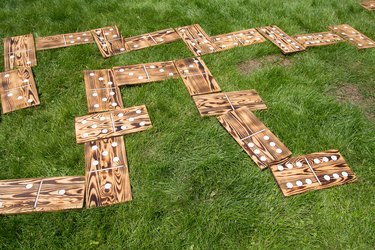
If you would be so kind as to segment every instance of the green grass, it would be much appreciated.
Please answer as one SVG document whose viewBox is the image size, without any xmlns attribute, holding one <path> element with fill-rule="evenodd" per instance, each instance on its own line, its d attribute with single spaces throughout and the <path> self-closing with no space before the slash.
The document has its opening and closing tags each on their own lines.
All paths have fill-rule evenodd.
<svg viewBox="0 0 375 250">
<path fill-rule="evenodd" d="M 334 90 L 346 83 L 357 86 L 368 100 L 375 99 L 375 49 L 360 51 L 345 43 L 313 49 L 287 57 L 293 64 L 288 67 L 270 64 L 248 75 L 241 74 L 238 63 L 281 52 L 269 42 L 236 49 L 203 57 L 224 92 L 255 88 L 267 103 L 269 110 L 256 113 L 287 146 L 296 155 L 335 148 L 339 149 L 358 176 L 356 183 L 284 199 L 268 169 L 262 173 L 214 118 L 201 118 L 182 81 L 174 80 L 121 89 L 125 106 L 147 104 L 154 127 L 147 131 L 126 136 L 126 144 L 134 201 L 103 208 L 0 217 L 0 249 L 166 249 L 373 249 L 375 245 L 375 137 L 374 120 L 367 119 L 364 110 L 356 104 L 337 102 Z M 356 0 L 296 0 L 200 1 L 136 1 L 2 0 L 0 4 L 0 37 L 32 33 L 42 36 L 86 30 L 116 24 L 125 37 L 166 28 L 198 23 L 211 35 L 271 24 L 276 24 L 290 34 L 324 31 L 329 25 L 347 23 L 375 39 L 375 13 L 364 10 Z M 0 179 L 76 175 L 84 175 L 84 146 L 75 144 L 74 117 L 87 114 L 82 70 L 99 69 L 130 64 L 178 59 L 192 56 L 182 41 L 125 54 L 104 60 L 94 44 L 46 51 L 38 53 L 38 66 L 33 69 L 41 100 L 41 106 L 0 116 Z M 375 113 L 375 106 L 373 101 L 369 111 Z"/>
</svg>

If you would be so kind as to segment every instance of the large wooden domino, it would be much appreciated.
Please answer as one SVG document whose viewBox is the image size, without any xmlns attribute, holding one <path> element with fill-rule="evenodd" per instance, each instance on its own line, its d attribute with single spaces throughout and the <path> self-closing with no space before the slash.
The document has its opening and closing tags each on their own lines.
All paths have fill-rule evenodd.
<svg viewBox="0 0 375 250">
<path fill-rule="evenodd" d="M 121 108 L 123 108 L 123 104 L 120 91 L 114 82 L 114 78 L 112 70 L 105 69 L 101 70 L 84 70 L 84 78 L 86 91 L 86 95 L 89 113 L 106 111 Z"/>
<path fill-rule="evenodd" d="M 143 106 L 137 106 L 124 109 L 118 109 L 101 113 L 97 113 L 80 117 L 76 117 L 75 122 L 76 143 L 81 143 L 123 135 L 145 130 L 152 127 L 150 118 L 147 111 L 146 106 L 142 105 Z"/>
<path fill-rule="evenodd" d="M 100 52 L 104 58 L 107 58 L 111 56 L 120 54 L 125 53 L 127 49 L 126 46 L 124 38 L 120 34 L 118 29 L 117 26 L 109 26 L 111 27 L 107 27 L 96 29 L 91 31 L 91 33 L 100 51 Z"/>
<path fill-rule="evenodd" d="M 289 196 L 303 193 L 312 190 L 322 189 L 355 181 L 356 177 L 352 170 L 350 168 L 341 154 L 336 150 L 330 150 L 322 152 L 316 153 L 290 158 L 283 162 L 270 167 L 275 179 L 279 186 L 284 196 Z"/>
<path fill-rule="evenodd" d="M 83 207 L 84 191 L 84 178 L 80 176 L 70 176 L 66 177 L 38 178 L 24 179 L 4 180 L 0 181 L 0 214 L 13 214 L 37 212 L 42 212 L 81 208 Z"/>
<path fill-rule="evenodd" d="M 266 105 L 258 94 L 255 90 L 241 90 L 243 91 L 238 91 L 221 93 L 217 93 L 205 95 L 201 95 L 193 96 L 193 99 L 202 117 L 203 116 L 216 116 L 224 114 L 229 111 L 237 109 L 241 107 L 248 107 L 251 111 L 267 109 Z"/>
<path fill-rule="evenodd" d="M 23 35 L 19 36 L 4 38 L 4 58 L 5 70 L 10 70 L 19 67 L 31 67 L 37 65 L 35 45 L 34 44 L 34 39 L 32 34 Z"/>
<path fill-rule="evenodd" d="M 291 152 L 247 107 L 242 107 L 218 117 L 218 120 L 237 142 L 254 161 L 260 169 L 264 169 L 269 166 L 274 164 L 275 162 L 279 162 L 290 156 Z"/>
<path fill-rule="evenodd" d="M 217 51 L 221 51 L 230 49 L 235 47 L 242 46 L 246 46 L 254 44 L 259 43 L 265 42 L 267 40 L 255 29 L 246 29 L 248 30 L 244 30 L 230 33 L 226 34 L 223 34 L 211 37 L 212 42 L 217 46 Z"/>
<path fill-rule="evenodd" d="M 165 62 L 158 62 L 142 64 L 131 65 L 115 67 L 113 68 L 115 81 L 118 86 L 127 85 L 132 85 L 160 81 L 172 78 L 173 79 L 179 78 L 179 75 L 173 62 L 174 61 L 167 61 Z"/>
<path fill-rule="evenodd" d="M 193 58 L 183 59 L 175 61 L 175 64 L 178 71 L 189 92 L 191 96 L 212 93 L 216 92 L 220 92 L 220 88 L 217 82 L 203 61 L 198 57 Z"/>
<path fill-rule="evenodd" d="M 330 32 L 321 32 L 319 33 L 305 34 L 293 36 L 293 38 L 306 48 L 308 47 L 321 46 L 335 44 L 341 41 L 343 41 L 343 39 L 339 36 Z"/>
<path fill-rule="evenodd" d="M 110 205 L 128 201 L 132 199 L 126 154 L 124 141 L 123 137 L 114 137 L 112 138 L 104 139 L 85 143 L 85 161 L 86 183 L 86 207 L 89 208 Z"/>
<path fill-rule="evenodd" d="M 37 37 L 36 40 L 36 49 L 37 51 L 50 49 L 67 47 L 72 46 L 93 43 L 94 41 L 90 31 L 85 31 L 83 32 L 69 33 L 43 37 Z"/>
<path fill-rule="evenodd" d="M 336 33 L 346 40 L 348 41 L 359 49 L 371 48 L 375 47 L 375 42 L 349 25 L 347 24 L 341 24 L 343 25 L 331 26 L 330 25 L 329 29 Z"/>
<path fill-rule="evenodd" d="M 280 48 L 283 54 L 286 54 L 298 52 L 305 50 L 305 47 L 303 46 L 292 37 L 287 34 L 282 30 L 278 27 L 274 25 L 270 26 L 268 26 L 257 28 L 257 29 L 262 35 L 273 43 L 278 47 Z"/>
<path fill-rule="evenodd" d="M 373 0 L 369 0 L 371 1 L 366 1 L 361 3 L 362 6 L 368 10 L 373 11 L 375 10 L 375 1 Z"/>
<path fill-rule="evenodd" d="M 216 44 L 213 43 L 211 39 L 204 31 L 199 24 L 195 24 L 187 26 L 181 27 L 180 27 L 176 29 L 177 32 L 188 47 L 194 54 L 194 55 L 198 56 L 210 53 L 216 52 L 217 48 Z"/>
<path fill-rule="evenodd" d="M 15 70 L 0 73 L 0 81 L 1 79 L 0 91 L 2 103 L 2 112 L 6 113 L 25 108 L 38 105 L 40 104 L 38 94 L 34 80 L 32 70 L 30 67 L 23 67 Z"/>
<path fill-rule="evenodd" d="M 170 28 L 150 33 L 140 35 L 127 38 L 125 38 L 125 42 L 129 50 L 137 50 L 157 45 L 173 42 L 177 40 L 182 39 L 180 37 L 174 29 Z"/>
</svg>

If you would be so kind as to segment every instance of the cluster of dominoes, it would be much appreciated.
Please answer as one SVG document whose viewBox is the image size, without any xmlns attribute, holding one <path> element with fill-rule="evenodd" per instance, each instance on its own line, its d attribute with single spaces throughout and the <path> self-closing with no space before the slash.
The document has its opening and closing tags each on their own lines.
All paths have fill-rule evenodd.
<svg viewBox="0 0 375 250">
<path fill-rule="evenodd" d="M 1 84 L 0 89 L 3 113 L 5 113 L 40 104 L 31 68 L 37 65 L 36 51 L 93 43 L 96 43 L 103 57 L 109 57 L 127 52 L 161 44 L 173 42 L 182 39 L 193 54 L 197 56 L 214 53 L 241 46 L 246 46 L 264 42 L 268 39 L 281 49 L 282 53 L 287 54 L 302 51 L 310 47 L 334 44 L 345 39 L 360 49 L 375 47 L 375 42 L 347 24 L 329 27 L 333 32 L 326 32 L 289 36 L 277 26 L 268 26 L 244 30 L 210 37 L 204 31 L 198 24 L 175 28 L 171 28 L 128 38 L 123 37 L 116 26 L 100 28 L 89 31 L 72 33 L 43 37 L 37 37 L 35 42 L 32 34 L 6 38 L 4 42 L 4 60 L 6 72 L 1 73 Z M 145 74 L 142 79 L 147 82 L 149 77 Z M 129 80 L 126 76 L 125 80 Z"/>
</svg>

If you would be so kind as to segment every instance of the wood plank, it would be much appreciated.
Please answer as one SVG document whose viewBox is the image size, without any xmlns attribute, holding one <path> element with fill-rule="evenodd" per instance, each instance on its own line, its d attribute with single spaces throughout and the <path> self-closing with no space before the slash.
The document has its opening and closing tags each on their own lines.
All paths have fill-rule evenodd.
<svg viewBox="0 0 375 250">
<path fill-rule="evenodd" d="M 248 30 L 243 30 L 226 34 L 223 34 L 211 37 L 211 39 L 216 46 L 218 51 L 222 51 L 241 46 L 246 46 L 259 43 L 265 42 L 267 40 L 255 29 L 246 29 Z"/>
<path fill-rule="evenodd" d="M 86 207 L 88 208 L 104 206 L 130 201 L 132 199 L 130 182 L 124 141 L 123 137 L 114 137 L 112 138 L 104 139 L 91 142 L 85 143 L 85 161 L 86 183 Z"/>
<path fill-rule="evenodd" d="M 318 33 L 304 34 L 293 36 L 293 38 L 306 48 L 308 47 L 323 46 L 328 45 L 335 44 L 341 41 L 343 41 L 343 39 L 339 36 L 330 32 L 322 32 Z"/>
<path fill-rule="evenodd" d="M 39 105 L 40 103 L 38 94 L 33 76 L 32 70 L 29 66 L 24 68 L 19 68 L 15 70 L 0 73 L 0 79 L 1 81 L 0 90 L 2 105 L 2 112 L 6 113 L 21 109 Z"/>
<path fill-rule="evenodd" d="M 288 159 L 286 161 L 270 167 L 275 179 L 279 186 L 284 196 L 289 196 L 303 193 L 308 191 L 322 189 L 343 184 L 352 182 L 356 180 L 356 176 L 347 164 L 345 160 L 338 150 L 329 150 L 327 151 L 300 156 Z"/>
<path fill-rule="evenodd" d="M 339 35 L 344 39 L 348 41 L 359 49 L 371 48 L 375 47 L 375 42 L 349 25 L 347 24 L 341 24 L 343 25 L 331 26 L 330 25 L 329 29 Z"/>
<path fill-rule="evenodd" d="M 375 1 L 371 0 L 372 1 L 366 1 L 361 3 L 362 7 L 366 8 L 367 10 L 374 11 L 375 9 Z"/>
<path fill-rule="evenodd" d="M 123 108 L 123 103 L 120 91 L 115 82 L 112 70 L 105 69 L 101 70 L 84 70 L 84 78 L 86 91 L 86 95 L 89 113 L 106 111 Z"/>
<path fill-rule="evenodd" d="M 123 135 L 142 131 L 152 127 L 150 118 L 147 111 L 146 106 L 142 105 L 143 106 L 136 106 L 124 109 L 116 109 L 116 110 L 93 114 L 75 118 L 75 125 L 76 139 L 77 143 L 81 143 Z"/>
<path fill-rule="evenodd" d="M 179 35 L 188 47 L 194 54 L 194 55 L 198 56 L 206 54 L 213 53 L 217 51 L 217 46 L 213 43 L 211 39 L 204 31 L 199 24 L 195 24 L 191 25 L 177 28 L 176 30 Z"/>
<path fill-rule="evenodd" d="M 36 50 L 38 51 L 50 49 L 60 48 L 72 46 L 85 44 L 94 43 L 94 40 L 92 36 L 90 31 L 85 31 L 83 32 L 69 33 L 43 37 L 37 37 L 36 40 Z"/>
<path fill-rule="evenodd" d="M 220 92 L 221 90 L 217 82 L 201 58 L 196 57 L 194 58 L 190 58 L 178 60 L 174 62 L 179 73 L 181 77 L 191 96 L 212 93 L 216 92 Z"/>
<path fill-rule="evenodd" d="M 42 212 L 81 208 L 83 207 L 84 185 L 84 178 L 79 176 L 71 176 L 69 177 L 34 178 L 26 179 L 22 179 L 4 180 L 0 181 L 0 214 L 15 214 L 37 212 Z"/>
<path fill-rule="evenodd" d="M 117 26 L 109 26 L 111 27 L 107 27 L 96 29 L 91 31 L 91 33 L 101 53 L 104 58 L 107 58 L 111 56 L 120 54 L 124 53 L 128 50 L 127 49 L 124 38 L 120 34 L 118 29 Z"/>
<path fill-rule="evenodd" d="M 218 117 L 218 120 L 237 142 L 254 161 L 260 169 L 264 169 L 271 165 L 284 159 L 290 156 L 291 152 L 247 107 L 242 107 Z"/>
<path fill-rule="evenodd" d="M 4 62 L 6 71 L 20 67 L 32 67 L 37 65 L 36 53 L 35 48 L 33 34 L 23 35 L 19 36 L 4 38 Z"/>
<path fill-rule="evenodd" d="M 125 38 L 125 42 L 127 46 L 130 50 L 137 50 L 157 45 L 169 43 L 182 39 L 180 37 L 174 29 L 170 28 L 166 29 L 149 33 L 131 37 L 127 38 Z"/>
<path fill-rule="evenodd" d="M 288 54 L 303 51 L 305 50 L 305 48 L 293 38 L 287 34 L 282 30 L 278 27 L 274 25 L 270 26 L 266 26 L 258 28 L 257 29 L 262 35 L 273 43 L 278 47 L 280 48 L 283 54 Z"/>
<path fill-rule="evenodd" d="M 243 107 L 248 107 L 251 111 L 267 109 L 267 107 L 261 98 L 255 90 L 243 90 L 241 91 L 235 91 L 231 92 L 219 93 L 204 95 L 193 96 L 193 99 L 202 117 L 203 116 L 215 116 L 222 115 L 230 111 Z"/>
<path fill-rule="evenodd" d="M 115 67 L 113 68 L 115 81 L 117 86 L 130 85 L 140 84 L 158 81 L 162 81 L 170 78 L 175 79 L 179 78 L 179 75 L 173 61 L 168 61 L 166 62 L 158 62 L 142 64 L 131 65 Z"/>
</svg>

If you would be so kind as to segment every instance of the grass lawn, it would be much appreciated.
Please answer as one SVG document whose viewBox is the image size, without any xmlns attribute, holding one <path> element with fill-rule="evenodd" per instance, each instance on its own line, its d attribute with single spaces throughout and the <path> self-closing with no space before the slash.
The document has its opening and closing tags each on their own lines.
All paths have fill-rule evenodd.
<svg viewBox="0 0 375 250">
<path fill-rule="evenodd" d="M 359 51 L 347 43 L 309 49 L 305 52 L 287 56 L 288 66 L 278 63 L 268 63 L 246 75 L 242 69 L 248 62 L 281 53 L 275 45 L 267 43 L 239 48 L 202 57 L 224 91 L 256 89 L 270 108 L 255 113 L 283 142 L 296 155 L 338 148 L 358 177 L 358 182 L 321 191 L 311 192 L 288 198 L 283 197 L 269 170 L 260 171 L 215 118 L 201 118 L 182 81 L 173 80 L 121 88 L 125 107 L 146 104 L 153 123 L 153 129 L 126 136 L 126 146 L 134 201 L 128 203 L 93 209 L 0 217 L 0 249 L 217 249 L 374 249 L 375 242 L 375 49 Z M 277 25 L 290 35 L 326 31 L 329 25 L 347 23 L 375 40 L 375 12 L 366 11 L 354 0 L 305 0 L 191 1 L 145 1 L 2 0 L 0 4 L 0 38 L 31 33 L 41 36 L 80 31 L 116 24 L 124 36 L 131 36 L 167 28 L 199 23 L 209 35 L 213 35 L 273 24 Z M 0 116 L 0 179 L 84 175 L 84 146 L 75 144 L 74 117 L 87 114 L 87 109 L 82 70 L 109 68 L 113 66 L 178 59 L 193 56 L 183 42 L 179 41 L 117 56 L 104 60 L 94 44 L 39 52 L 34 73 L 42 105 Z M 4 65 L 1 51 L 0 64 Z"/>
</svg>

